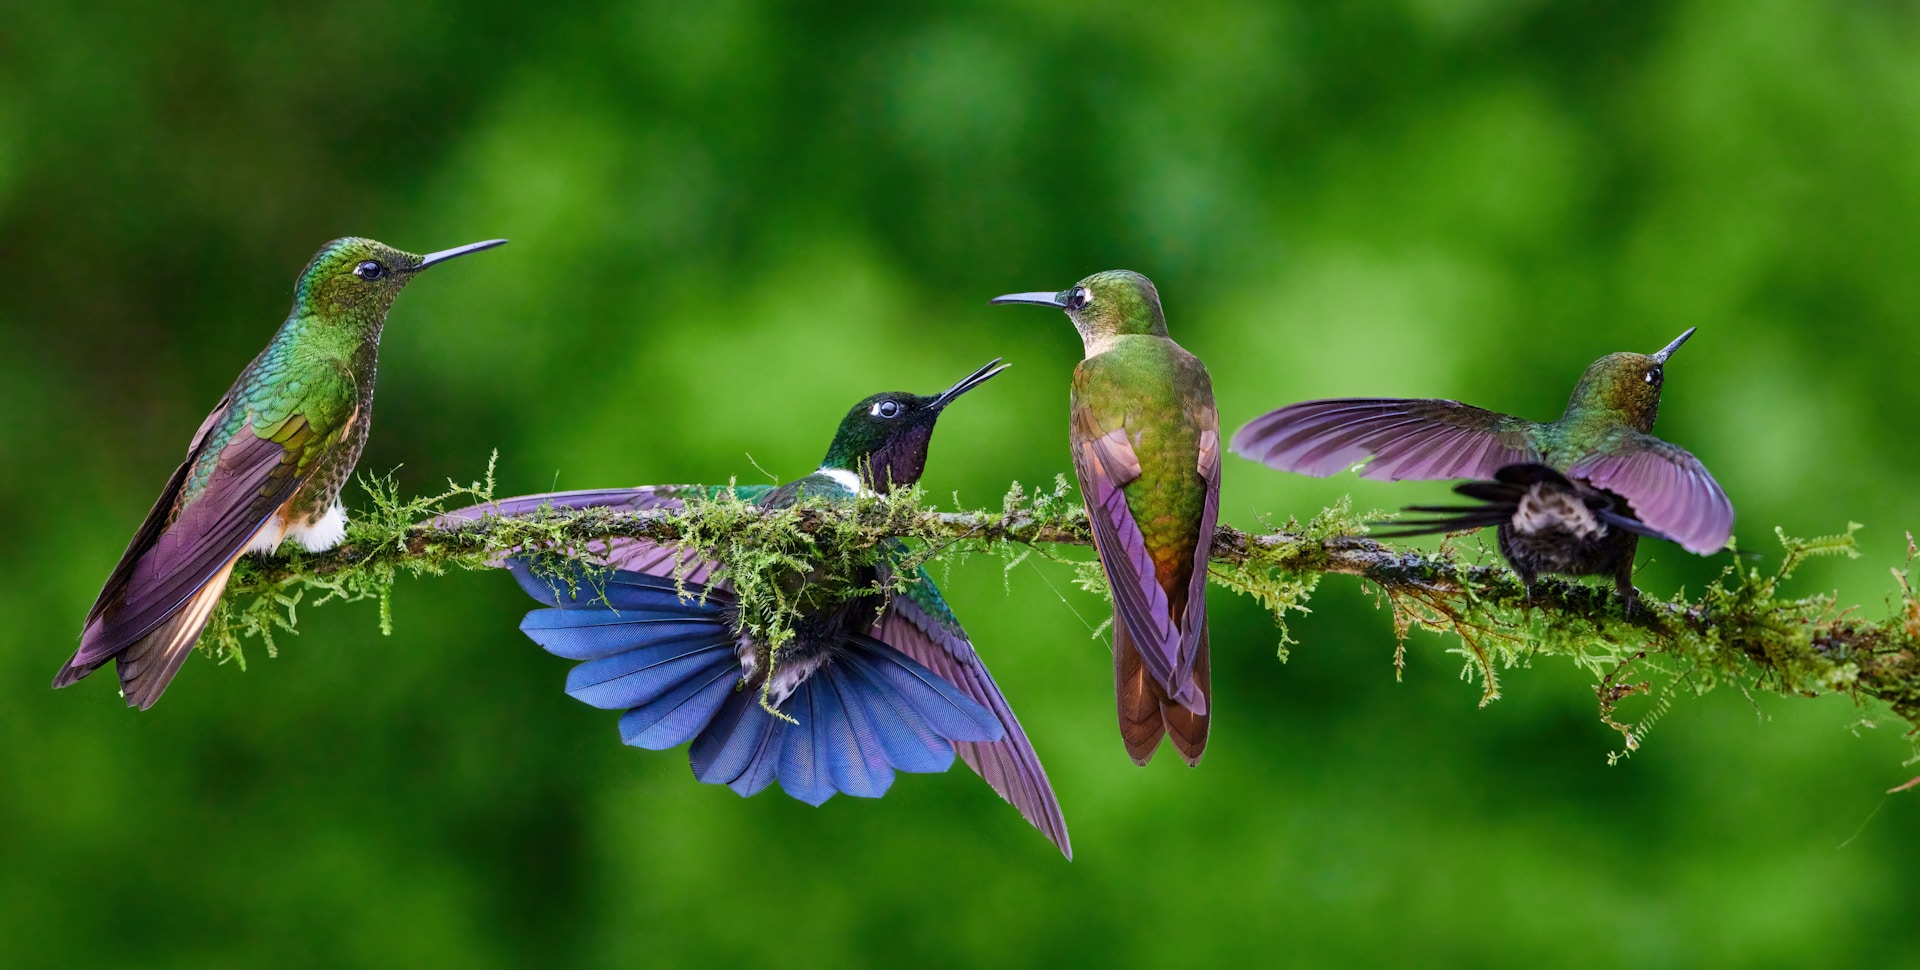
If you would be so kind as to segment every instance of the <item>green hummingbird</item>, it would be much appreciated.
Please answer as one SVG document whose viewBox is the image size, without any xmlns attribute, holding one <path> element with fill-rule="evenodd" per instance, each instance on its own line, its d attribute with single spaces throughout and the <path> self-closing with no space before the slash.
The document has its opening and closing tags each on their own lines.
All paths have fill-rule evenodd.
<svg viewBox="0 0 1920 970">
<path fill-rule="evenodd" d="M 1541 574 L 1611 575 L 1629 607 L 1638 597 L 1630 579 L 1639 537 L 1666 539 L 1702 556 L 1722 549 L 1731 535 L 1735 518 L 1730 500 L 1701 462 L 1682 448 L 1652 436 L 1669 357 L 1696 332 L 1691 328 L 1654 354 L 1617 353 L 1598 359 L 1584 371 L 1560 419 L 1541 423 L 1441 399 L 1335 399 L 1297 403 L 1254 419 L 1233 436 L 1232 451 L 1279 469 L 1323 478 L 1371 458 L 1360 474 L 1380 480 L 1481 479 L 1457 485 L 1455 491 L 1483 504 L 1471 506 L 1413 506 L 1410 510 L 1436 515 L 1388 535 L 1413 535 L 1497 526 L 1500 551 L 1528 586 Z"/>
<path fill-rule="evenodd" d="M 453 258 L 505 243 L 505 239 L 480 242 L 419 257 L 368 239 L 347 237 L 327 243 L 298 276 L 292 309 L 266 348 L 247 366 L 194 435 L 186 454 L 110 576 L 85 620 L 79 648 L 53 679 L 54 688 L 70 686 L 115 659 L 126 704 L 145 710 L 158 700 L 196 642 L 241 554 L 272 551 L 289 538 L 312 552 L 332 547 L 343 539 L 347 518 L 337 499 L 368 438 L 379 340 L 386 316 L 399 291 L 421 271 Z"/>
<path fill-rule="evenodd" d="M 1167 734 L 1187 764 L 1196 765 L 1203 754 L 1210 722 L 1210 676 L 1205 598 L 1211 543 L 1218 515 L 1220 476 L 1219 423 L 1208 372 L 1200 360 L 1169 338 L 1161 302 L 1153 282 L 1136 272 L 1120 270 L 1095 273 L 1064 291 L 1016 293 L 993 298 L 993 304 L 1033 304 L 1065 310 L 1084 342 L 1085 358 L 1075 369 L 1070 398 L 1070 442 L 1075 469 L 1115 607 L 1113 630 L 1116 694 L 1121 735 L 1131 758 L 1144 766 Z"/>
</svg>

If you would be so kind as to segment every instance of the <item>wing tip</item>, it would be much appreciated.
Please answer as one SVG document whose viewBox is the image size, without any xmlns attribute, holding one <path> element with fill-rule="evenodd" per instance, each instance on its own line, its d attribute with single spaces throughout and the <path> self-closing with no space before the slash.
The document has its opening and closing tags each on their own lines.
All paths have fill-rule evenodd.
<svg viewBox="0 0 1920 970">
<path fill-rule="evenodd" d="M 56 674 L 52 681 L 51 688 L 57 690 L 72 686 L 90 675 L 97 670 L 99 665 L 76 665 L 73 660 L 69 660 Z"/>
</svg>

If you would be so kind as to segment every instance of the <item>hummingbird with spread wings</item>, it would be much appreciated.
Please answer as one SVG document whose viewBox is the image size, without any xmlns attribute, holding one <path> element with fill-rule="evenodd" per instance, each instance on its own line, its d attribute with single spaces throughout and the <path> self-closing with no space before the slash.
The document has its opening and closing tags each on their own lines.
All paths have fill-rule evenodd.
<svg viewBox="0 0 1920 970">
<path fill-rule="evenodd" d="M 1219 425 L 1209 374 L 1201 361 L 1170 338 L 1157 288 L 1140 273 L 1120 270 L 1097 273 L 1062 291 L 1016 293 L 993 298 L 992 304 L 1034 304 L 1064 311 L 1082 338 L 1085 357 L 1075 368 L 1070 397 L 1070 443 L 1074 467 L 1114 604 L 1113 644 L 1117 713 L 1124 746 L 1136 764 L 1145 765 L 1166 736 L 1189 766 L 1199 764 L 1211 726 L 1211 685 L 1205 592 L 1220 495 Z"/>
<path fill-rule="evenodd" d="M 1231 451 L 1275 468 L 1322 478 L 1366 461 L 1361 476 L 1381 480 L 1476 479 L 1456 486 L 1455 491 L 1478 504 L 1409 507 L 1431 517 L 1404 522 L 1390 536 L 1465 531 L 1494 525 L 1502 554 L 1529 587 L 1541 574 L 1610 575 L 1629 607 L 1637 600 L 1631 574 L 1640 537 L 1669 540 L 1702 556 L 1724 548 L 1736 521 L 1730 499 L 1700 461 L 1688 451 L 1652 435 L 1670 356 L 1696 332 L 1691 328 L 1654 354 L 1614 353 L 1592 363 L 1581 376 L 1560 419 L 1540 423 L 1443 399 L 1338 399 L 1310 401 L 1278 409 L 1249 422 L 1232 437 Z"/>
<path fill-rule="evenodd" d="M 899 545 L 855 579 L 852 597 L 817 596 L 794 627 L 793 637 L 774 650 L 743 630 L 736 597 L 716 563 L 673 545 L 621 539 L 586 552 L 614 570 L 604 578 L 575 567 L 563 577 L 542 575 L 525 556 L 506 562 L 523 589 L 544 607 L 526 614 L 521 630 L 551 653 L 578 662 L 567 678 L 567 693 L 595 707 L 621 711 L 620 734 L 628 745 L 661 751 L 691 741 L 690 763 L 698 781 L 729 786 L 743 797 L 759 793 L 777 780 L 787 795 L 816 806 L 838 793 L 879 798 L 899 773 L 943 772 L 959 757 L 1071 859 L 1067 826 L 1044 769 L 1006 698 L 935 584 Z M 801 503 L 841 504 L 915 484 L 922 476 L 936 420 L 954 400 L 1005 369 L 997 359 L 934 396 L 895 392 L 870 395 L 848 410 L 817 470 L 780 486 L 651 486 L 552 493 L 507 499 L 446 514 L 440 525 L 492 515 L 525 515 L 545 509 L 678 509 L 690 498 L 712 499 L 726 492 L 771 509 Z M 805 600 L 808 576 L 787 583 L 791 596 Z"/>
<path fill-rule="evenodd" d="M 505 239 L 482 242 L 420 256 L 369 239 L 344 237 L 325 244 L 298 276 L 292 309 L 266 348 L 245 369 L 191 439 L 185 460 L 178 466 L 89 611 L 77 650 L 53 679 L 55 689 L 68 686 L 115 660 L 125 703 L 144 710 L 157 702 L 195 645 L 238 559 L 248 552 L 271 553 L 288 539 L 313 552 L 332 547 L 344 537 L 347 516 L 337 500 L 367 441 L 371 420 L 379 340 L 388 313 L 399 292 L 421 272 L 459 256 L 500 245 Z"/>
</svg>

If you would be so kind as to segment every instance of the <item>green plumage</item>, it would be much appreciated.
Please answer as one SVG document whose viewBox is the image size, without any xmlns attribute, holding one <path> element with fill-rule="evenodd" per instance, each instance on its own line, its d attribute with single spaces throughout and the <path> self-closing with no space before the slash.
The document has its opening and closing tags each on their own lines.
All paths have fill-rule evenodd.
<svg viewBox="0 0 1920 970">
<path fill-rule="evenodd" d="M 1075 369 L 1070 402 L 1075 437 L 1124 428 L 1140 467 L 1140 479 L 1124 489 L 1125 502 L 1144 537 L 1163 587 L 1183 585 L 1188 576 L 1210 485 L 1199 473 L 1196 457 L 1213 408 L 1210 378 L 1201 362 L 1165 336 L 1127 335 L 1110 338 L 1103 353 L 1084 359 Z"/>
<path fill-rule="evenodd" d="M 1116 693 L 1121 732 L 1130 757 L 1144 765 L 1165 735 L 1171 735 L 1183 758 L 1196 764 L 1203 752 L 1210 721 L 1210 678 L 1204 597 L 1209 547 L 1219 507 L 1219 421 L 1206 368 L 1169 337 L 1157 290 L 1146 277 L 1128 270 L 1097 273 L 1064 291 L 1011 294 L 993 302 L 1038 304 L 1065 310 L 1082 339 L 1086 358 L 1076 367 L 1070 395 L 1070 443 L 1076 471 L 1115 606 L 1114 641 Z"/>
<path fill-rule="evenodd" d="M 419 271 L 456 256 L 499 244 L 496 240 L 419 257 L 368 239 L 346 238 L 330 242 L 316 254 L 298 277 L 293 307 L 267 347 L 246 367 L 193 437 L 187 454 L 105 585 L 83 628 L 80 647 L 54 679 L 56 688 L 75 683 L 109 660 L 116 660 L 127 703 L 144 708 L 157 701 L 200 634 L 238 557 L 249 550 L 270 551 L 291 537 L 312 551 L 338 543 L 344 534 L 345 515 L 335 503 L 368 437 L 380 333 L 395 296 Z"/>
</svg>

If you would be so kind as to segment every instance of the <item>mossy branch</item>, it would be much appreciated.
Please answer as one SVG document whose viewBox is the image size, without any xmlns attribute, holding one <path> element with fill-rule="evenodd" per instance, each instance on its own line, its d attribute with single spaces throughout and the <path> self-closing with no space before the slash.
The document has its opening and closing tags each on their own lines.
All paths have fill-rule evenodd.
<svg viewBox="0 0 1920 970">
<path fill-rule="evenodd" d="M 1908 576 L 1915 549 L 1894 573 L 1897 608 L 1888 620 L 1867 620 L 1829 594 L 1789 597 L 1780 589 L 1806 557 L 1827 554 L 1858 556 L 1852 532 L 1804 541 L 1780 535 L 1784 553 L 1773 572 L 1731 564 L 1697 599 L 1642 600 L 1630 612 L 1610 588 L 1548 579 L 1527 588 L 1504 566 L 1466 563 L 1446 541 L 1435 552 L 1399 548 L 1365 537 L 1366 520 L 1343 501 L 1303 525 L 1295 521 L 1259 534 L 1222 526 L 1211 539 L 1213 583 L 1256 599 L 1276 620 L 1284 658 L 1287 613 L 1302 611 L 1321 576 L 1357 576 L 1389 608 L 1401 667 L 1408 635 L 1415 627 L 1449 635 L 1466 679 L 1477 682 L 1482 705 L 1500 697 L 1500 671 L 1540 656 L 1565 656 L 1593 676 L 1600 720 L 1623 735 L 1621 758 L 1633 752 L 1676 697 L 1704 692 L 1723 682 L 1786 695 L 1846 694 L 1859 702 L 1879 700 L 1906 722 L 1910 737 L 1920 738 L 1920 602 Z M 424 499 L 402 500 L 391 480 L 365 481 L 373 508 L 357 516 L 344 545 L 326 552 L 244 560 L 203 643 L 224 659 L 242 661 L 241 640 L 251 634 L 273 649 L 275 631 L 290 632 L 308 590 L 321 594 L 313 601 L 378 599 L 383 632 L 391 628 L 387 602 L 396 577 L 491 567 L 507 554 L 528 550 L 566 553 L 617 538 L 681 544 L 720 564 L 723 575 L 745 578 L 783 571 L 830 585 L 905 540 L 925 558 L 992 551 L 1012 565 L 1036 551 L 1093 544 L 1085 514 L 1063 479 L 1051 489 L 1028 492 L 1015 484 L 999 511 L 934 511 L 917 488 L 837 507 L 764 510 L 728 495 L 673 511 L 557 510 L 440 525 L 426 521 L 442 509 L 488 501 L 493 490 L 489 478 Z M 763 582 L 742 591 L 743 619 L 776 638 L 797 606 L 784 600 L 781 583 Z M 1104 593 L 1104 578 L 1094 563 L 1078 561 L 1080 584 Z M 1638 694 L 1650 698 L 1637 721 L 1621 721 L 1617 706 Z"/>
</svg>

